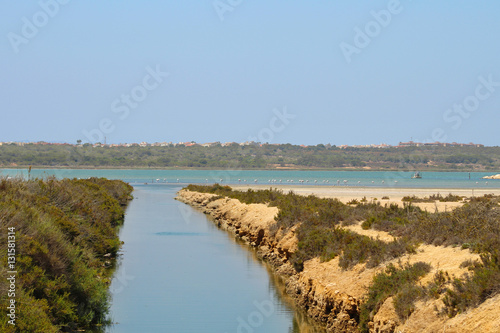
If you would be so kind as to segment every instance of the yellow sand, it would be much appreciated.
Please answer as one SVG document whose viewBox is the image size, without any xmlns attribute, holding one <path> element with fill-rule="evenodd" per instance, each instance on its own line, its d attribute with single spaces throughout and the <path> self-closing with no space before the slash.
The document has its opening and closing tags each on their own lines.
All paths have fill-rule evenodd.
<svg viewBox="0 0 500 333">
<path fill-rule="evenodd" d="M 345 203 L 355 199 L 360 200 L 365 197 L 369 201 L 375 200 L 383 204 L 388 203 L 388 204 L 395 203 L 401 206 L 403 205 L 402 198 L 406 196 L 428 197 L 434 194 L 440 194 L 444 196 L 451 194 L 468 197 L 475 196 L 482 196 L 485 194 L 491 194 L 500 195 L 500 188 L 484 189 L 452 189 L 392 188 L 355 187 L 341 186 L 328 186 L 274 185 L 231 185 L 234 190 L 261 189 L 277 188 L 286 192 L 290 191 L 302 195 L 314 195 L 324 198 L 336 198 Z M 415 203 L 415 205 L 425 210 L 432 212 L 436 210 L 441 211 L 451 210 L 463 204 L 459 202 L 435 202 L 433 203 Z M 389 197 L 389 199 L 381 199 L 384 197 Z"/>
</svg>

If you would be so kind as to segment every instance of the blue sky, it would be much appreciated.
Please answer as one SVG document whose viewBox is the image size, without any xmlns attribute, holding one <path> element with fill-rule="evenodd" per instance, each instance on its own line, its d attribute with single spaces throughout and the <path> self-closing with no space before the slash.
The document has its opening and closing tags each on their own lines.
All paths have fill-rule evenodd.
<svg viewBox="0 0 500 333">
<path fill-rule="evenodd" d="M 499 118 L 500 104 L 500 2 L 496 1 L 298 1 L 272 0 L 124 1 L 71 0 L 13 1 L 0 0 L 0 99 L 2 103 L 0 141 L 47 141 L 56 142 L 97 141 L 106 136 L 108 143 L 154 141 L 240 142 L 255 138 L 264 142 L 302 144 L 347 144 L 396 143 L 409 140 L 473 142 L 496 146 L 500 144 Z"/>
</svg>

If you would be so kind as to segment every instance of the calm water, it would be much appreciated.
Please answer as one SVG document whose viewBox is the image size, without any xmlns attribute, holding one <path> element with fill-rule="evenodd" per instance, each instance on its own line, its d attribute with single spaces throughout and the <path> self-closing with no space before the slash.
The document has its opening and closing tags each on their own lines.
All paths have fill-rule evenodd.
<svg viewBox="0 0 500 333">
<path fill-rule="evenodd" d="M 214 183 L 233 184 L 283 184 L 337 186 L 401 187 L 436 188 L 500 188 L 500 180 L 483 180 L 483 176 L 495 174 L 499 172 L 471 172 L 469 180 L 469 172 L 422 172 L 422 179 L 411 179 L 413 172 L 345 171 L 258 171 L 236 170 L 104 170 L 94 169 L 90 170 L 54 169 L 38 169 L 32 171 L 32 176 L 43 176 L 54 175 L 58 177 L 70 177 L 85 178 L 94 176 L 115 179 L 120 179 L 133 183 L 161 183 L 176 184 L 199 183 Z M 0 169 L 0 176 L 11 176 L 22 175 L 27 176 L 27 169 Z"/>
<path fill-rule="evenodd" d="M 133 200 L 128 207 L 124 226 L 119 234 L 124 243 L 121 259 L 111 286 L 112 300 L 111 314 L 115 325 L 109 328 L 108 332 L 245 332 L 315 332 L 313 328 L 302 321 L 300 313 L 296 314 L 288 303 L 283 300 L 280 290 L 280 284 L 273 280 L 267 269 L 246 246 L 238 243 L 227 233 L 218 229 L 205 215 L 173 199 L 180 186 L 164 184 L 160 186 L 136 185 Z"/>
</svg>

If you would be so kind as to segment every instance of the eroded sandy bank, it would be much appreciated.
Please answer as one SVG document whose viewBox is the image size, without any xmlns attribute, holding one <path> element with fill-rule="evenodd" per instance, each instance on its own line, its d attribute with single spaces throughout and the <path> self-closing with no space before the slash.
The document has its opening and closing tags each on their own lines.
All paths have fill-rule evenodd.
<svg viewBox="0 0 500 333">
<path fill-rule="evenodd" d="M 309 316 L 323 323 L 329 332 L 357 332 L 360 305 L 375 274 L 383 269 L 389 262 L 379 267 L 368 269 L 361 263 L 349 270 L 342 270 L 338 264 L 338 258 L 323 263 L 317 258 L 307 261 L 302 272 L 296 273 L 288 259 L 298 246 L 294 228 L 287 231 L 277 230 L 274 218 L 278 212 L 277 207 L 269 207 L 263 204 L 243 204 L 237 200 L 228 198 L 216 199 L 213 194 L 193 192 L 183 190 L 178 193 L 178 199 L 212 216 L 219 227 L 230 232 L 255 247 L 259 255 L 274 267 L 275 272 L 286 279 L 286 291 Z M 442 307 L 442 301 L 417 302 L 418 307 L 404 324 L 400 321 L 394 311 L 391 298 L 387 299 L 370 324 L 371 332 L 468 332 L 480 329 L 481 332 L 496 332 L 495 328 L 500 327 L 500 297 L 495 297 L 477 308 L 451 319 L 436 314 L 435 307 Z M 404 256 L 401 261 L 410 263 L 421 261 L 429 263 L 433 270 L 419 282 L 424 285 L 430 281 L 437 270 L 447 271 L 450 275 L 458 277 L 467 271 L 459 266 L 463 261 L 478 259 L 477 255 L 471 254 L 468 250 L 423 245 L 417 250 L 417 254 Z M 376 237 L 389 242 L 393 236 L 370 229 L 368 236 Z M 354 225 L 351 230 L 362 233 L 361 228 Z"/>
</svg>

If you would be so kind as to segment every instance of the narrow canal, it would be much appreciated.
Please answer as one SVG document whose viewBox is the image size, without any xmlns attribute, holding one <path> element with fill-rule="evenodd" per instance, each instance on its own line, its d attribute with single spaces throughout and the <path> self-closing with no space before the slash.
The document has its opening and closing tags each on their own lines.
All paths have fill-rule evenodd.
<svg viewBox="0 0 500 333">
<path fill-rule="evenodd" d="M 135 198 L 128 207 L 124 225 L 120 232 L 120 239 L 124 241 L 120 260 L 111 285 L 112 300 L 111 315 L 115 324 L 108 329 L 108 333 L 147 332 L 223 332 L 253 333 L 262 332 L 318 332 L 283 297 L 282 287 L 270 273 L 266 265 L 259 261 L 251 250 L 236 241 L 227 233 L 218 229 L 205 215 L 174 199 L 176 193 L 180 187 L 170 185 L 137 185 L 133 194 Z"/>
</svg>

